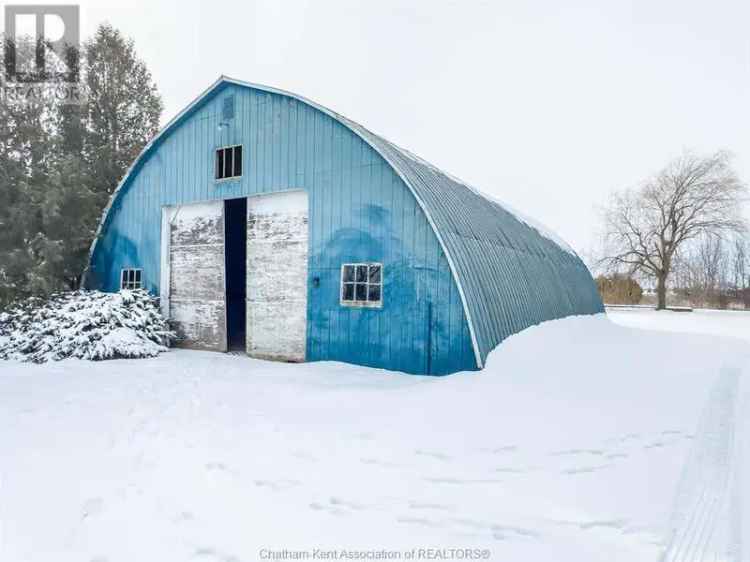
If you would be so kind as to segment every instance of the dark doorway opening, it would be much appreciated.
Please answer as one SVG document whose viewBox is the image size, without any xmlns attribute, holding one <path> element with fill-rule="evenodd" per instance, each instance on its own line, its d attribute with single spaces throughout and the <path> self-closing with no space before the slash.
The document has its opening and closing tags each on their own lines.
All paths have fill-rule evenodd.
<svg viewBox="0 0 750 562">
<path fill-rule="evenodd" d="M 246 350 L 246 299 L 247 211 L 247 198 L 225 200 L 225 257 L 227 316 L 227 334 L 228 350 L 233 351 Z"/>
</svg>

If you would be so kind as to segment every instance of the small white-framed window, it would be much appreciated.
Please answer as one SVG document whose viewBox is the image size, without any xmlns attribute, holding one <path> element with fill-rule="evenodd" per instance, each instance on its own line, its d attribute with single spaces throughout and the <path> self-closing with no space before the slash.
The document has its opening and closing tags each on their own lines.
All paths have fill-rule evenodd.
<svg viewBox="0 0 750 562">
<path fill-rule="evenodd" d="M 346 263 L 341 266 L 341 283 L 340 304 L 347 306 L 372 307 L 381 307 L 383 300 L 383 267 L 381 263 Z"/>
<path fill-rule="evenodd" d="M 215 179 L 220 180 L 241 177 L 243 168 L 243 149 L 242 145 L 237 145 L 233 146 L 223 147 L 216 150 L 215 163 Z"/>
<path fill-rule="evenodd" d="M 121 289 L 132 290 L 140 289 L 143 287 L 142 282 L 142 270 L 140 269 L 127 268 L 121 270 Z"/>
</svg>

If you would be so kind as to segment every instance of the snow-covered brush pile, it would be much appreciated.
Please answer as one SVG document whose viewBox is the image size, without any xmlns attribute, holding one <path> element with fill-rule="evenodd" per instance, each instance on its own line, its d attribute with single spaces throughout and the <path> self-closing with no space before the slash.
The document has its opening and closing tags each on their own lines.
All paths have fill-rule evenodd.
<svg viewBox="0 0 750 562">
<path fill-rule="evenodd" d="M 134 358 L 153 357 L 166 350 L 169 344 L 175 337 L 167 322 L 160 314 L 157 300 L 144 290 L 105 293 L 97 291 L 80 291 L 56 294 L 47 299 L 31 298 L 17 304 L 4 312 L 0 312 L 0 358 L 40 363 L 71 358 L 98 360 L 114 358 Z"/>
</svg>

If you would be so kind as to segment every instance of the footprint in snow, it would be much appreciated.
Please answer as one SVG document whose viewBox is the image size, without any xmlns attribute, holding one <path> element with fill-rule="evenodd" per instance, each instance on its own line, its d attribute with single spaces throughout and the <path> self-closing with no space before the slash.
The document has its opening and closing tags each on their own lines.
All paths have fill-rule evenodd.
<svg viewBox="0 0 750 562">
<path fill-rule="evenodd" d="M 450 521 L 457 524 L 475 529 L 479 529 L 490 528 L 491 526 L 490 524 L 475 520 L 467 518 L 455 518 Z"/>
<path fill-rule="evenodd" d="M 234 556 L 223 553 L 209 547 L 205 547 L 203 548 L 199 548 L 194 551 L 193 558 L 199 558 L 202 560 L 207 559 L 219 562 L 240 562 L 240 559 Z"/>
<path fill-rule="evenodd" d="M 104 501 L 100 498 L 90 498 L 83 504 L 82 508 L 82 512 L 81 519 L 85 519 L 99 515 L 103 511 L 104 505 Z"/>
<path fill-rule="evenodd" d="M 425 477 L 423 479 L 429 482 L 440 484 L 470 485 L 479 484 L 496 484 L 505 482 L 501 479 L 463 479 L 448 477 Z"/>
<path fill-rule="evenodd" d="M 595 465 L 576 467 L 562 470 L 561 473 L 569 475 L 575 475 L 596 472 L 610 467 L 610 464 L 603 464 L 599 465 Z"/>
<path fill-rule="evenodd" d="M 266 480 L 255 480 L 254 482 L 256 486 L 261 487 L 265 487 L 270 489 L 275 492 L 286 490 L 290 488 L 294 487 L 300 484 L 300 482 L 295 480 L 280 480 L 276 481 Z"/>
<path fill-rule="evenodd" d="M 524 474 L 532 471 L 532 468 L 504 467 L 498 467 L 494 469 L 494 472 L 506 474 Z"/>
<path fill-rule="evenodd" d="M 335 497 L 331 497 L 329 501 L 331 505 L 340 506 L 355 510 L 359 510 L 364 509 L 364 506 L 355 502 L 350 501 Z"/>
<path fill-rule="evenodd" d="M 480 451 L 492 454 L 498 454 L 509 453 L 514 452 L 518 450 L 518 446 L 514 445 L 508 445 L 506 446 L 500 446 L 493 448 L 486 448 L 480 449 Z"/>
<path fill-rule="evenodd" d="M 194 520 L 195 518 L 192 512 L 187 511 L 183 511 L 176 515 L 172 518 L 173 522 L 178 523 L 182 523 Z"/>
<path fill-rule="evenodd" d="M 421 510 L 432 510 L 447 511 L 451 511 L 454 509 L 452 507 L 447 505 L 434 503 L 430 503 L 410 502 L 409 507 L 410 509 Z"/>
<path fill-rule="evenodd" d="M 600 528 L 617 530 L 621 531 L 627 527 L 628 520 L 624 519 L 617 519 L 613 520 L 607 520 L 597 521 L 597 520 L 579 523 L 578 526 L 583 530 L 588 530 Z"/>
<path fill-rule="evenodd" d="M 426 518 L 414 517 L 410 517 L 401 517 L 397 518 L 397 522 L 407 524 L 424 526 L 429 527 L 440 527 L 443 525 L 439 522 Z"/>
<path fill-rule="evenodd" d="M 628 458 L 629 455 L 625 453 L 620 453 L 616 452 L 614 453 L 610 453 L 605 455 L 605 458 L 610 459 L 610 460 Z"/>
<path fill-rule="evenodd" d="M 630 441 L 638 440 L 642 438 L 642 435 L 638 433 L 629 433 L 621 436 L 612 438 L 605 441 L 605 443 L 615 443 L 619 444 L 626 443 Z"/>
<path fill-rule="evenodd" d="M 417 449 L 414 451 L 416 455 L 432 457 L 433 458 L 444 461 L 448 461 L 452 459 L 452 457 L 444 453 L 435 451 L 430 451 L 421 449 Z"/>
<path fill-rule="evenodd" d="M 683 434 L 682 432 L 670 430 L 661 432 L 661 438 L 657 438 L 643 446 L 644 449 L 648 449 L 659 448 L 676 444 L 683 440 L 689 440 L 693 439 L 693 436 L 688 434 Z"/>
<path fill-rule="evenodd" d="M 393 463 L 382 461 L 378 459 L 372 458 L 360 458 L 360 462 L 364 464 L 373 465 L 385 468 L 392 468 L 400 466 Z"/>
<path fill-rule="evenodd" d="M 448 477 L 428 477 L 424 479 L 434 483 L 445 484 L 462 484 L 466 483 L 465 481 L 460 479 Z"/>
<path fill-rule="evenodd" d="M 573 521 L 569 520 L 553 521 L 556 525 L 575 527 L 583 531 L 617 531 L 623 534 L 634 534 L 653 535 L 653 528 L 646 526 L 639 526 L 633 525 L 628 519 L 622 518 L 617 519 L 592 520 L 584 521 Z"/>
<path fill-rule="evenodd" d="M 367 506 L 336 497 L 332 497 L 326 502 L 313 502 L 310 504 L 310 508 L 318 511 L 324 511 L 330 514 L 340 516 L 349 514 L 353 511 L 358 511 L 363 509 Z"/>
<path fill-rule="evenodd" d="M 492 525 L 491 529 L 493 538 L 496 540 L 530 539 L 535 540 L 539 538 L 540 534 L 533 530 L 513 526 L 497 525 Z"/>
<path fill-rule="evenodd" d="M 496 540 L 500 540 L 537 539 L 540 535 L 536 531 L 512 525 L 505 525 L 467 518 L 455 518 L 450 521 L 456 524 L 476 530 L 487 532 Z"/>
<path fill-rule="evenodd" d="M 598 449 L 568 449 L 564 450 L 554 451 L 549 454 L 552 456 L 563 456 L 586 455 L 594 455 L 598 456 L 603 455 L 605 451 Z"/>
<path fill-rule="evenodd" d="M 311 509 L 318 511 L 323 511 L 328 513 L 332 515 L 341 516 L 347 514 L 342 510 L 323 503 L 313 502 L 309 504 Z"/>
<path fill-rule="evenodd" d="M 317 462 L 318 458 L 308 451 L 299 450 L 292 452 L 293 456 L 300 459 L 312 462 Z"/>
</svg>

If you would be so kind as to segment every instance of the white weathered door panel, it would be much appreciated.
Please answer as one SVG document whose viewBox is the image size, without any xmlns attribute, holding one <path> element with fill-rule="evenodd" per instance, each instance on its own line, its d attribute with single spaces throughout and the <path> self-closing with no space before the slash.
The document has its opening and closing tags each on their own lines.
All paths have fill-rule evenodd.
<svg viewBox="0 0 750 562">
<path fill-rule="evenodd" d="M 291 361 L 304 361 L 306 352 L 307 312 L 308 215 L 308 203 L 307 192 L 295 191 L 248 198 L 247 289 L 247 353 L 254 357 Z"/>
<path fill-rule="evenodd" d="M 168 252 L 168 262 L 163 282 L 168 276 L 168 289 L 167 300 L 168 314 L 181 340 L 180 344 L 186 347 L 222 351 L 227 350 L 226 335 L 225 268 L 224 245 L 224 201 L 219 201 L 172 207 L 164 211 L 163 220 L 169 223 L 163 227 L 163 236 L 168 235 L 168 249 L 162 244 L 162 252 Z"/>
</svg>

